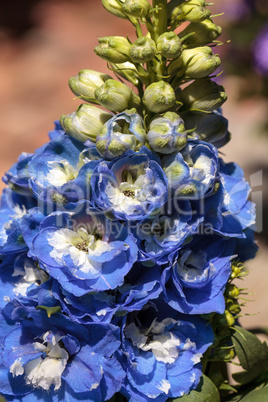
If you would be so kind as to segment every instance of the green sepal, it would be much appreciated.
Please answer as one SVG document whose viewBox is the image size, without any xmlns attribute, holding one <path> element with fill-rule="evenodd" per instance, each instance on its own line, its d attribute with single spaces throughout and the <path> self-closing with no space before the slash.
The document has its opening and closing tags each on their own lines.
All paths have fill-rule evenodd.
<svg viewBox="0 0 268 402">
<path fill-rule="evenodd" d="M 0 397 L 0 402 L 6 402 L 6 400 L 1 394 Z"/>
<path fill-rule="evenodd" d="M 220 402 L 220 396 L 218 391 L 215 385 L 214 384 L 207 376 L 203 375 L 198 386 L 195 390 L 193 390 L 187 395 L 185 395 L 179 398 L 173 399 L 169 399 L 168 402 Z"/>
<path fill-rule="evenodd" d="M 52 314 L 60 313 L 61 311 L 61 307 L 59 306 L 50 307 L 39 305 L 36 308 L 36 309 L 45 310 L 47 313 L 48 318 L 50 318 Z"/>
<path fill-rule="evenodd" d="M 268 371 L 268 347 L 266 342 L 262 343 L 255 335 L 248 331 L 238 326 L 234 326 L 236 330 L 232 336 L 232 341 L 234 345 L 235 351 L 241 365 L 245 370 L 245 371 L 240 372 L 233 374 L 234 380 L 242 384 L 247 384 L 261 376 L 263 372 Z"/>
</svg>

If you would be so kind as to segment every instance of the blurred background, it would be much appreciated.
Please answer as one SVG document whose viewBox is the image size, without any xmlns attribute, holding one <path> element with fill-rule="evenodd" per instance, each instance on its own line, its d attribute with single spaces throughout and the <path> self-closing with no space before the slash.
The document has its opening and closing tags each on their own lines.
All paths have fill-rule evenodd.
<svg viewBox="0 0 268 402">
<path fill-rule="evenodd" d="M 134 38 L 132 26 L 124 20 L 114 17 L 104 10 L 100 0 L 10 0 L 0 2 L 0 96 L 1 102 L 0 113 L 1 141 L 0 152 L 0 170 L 3 174 L 14 163 L 21 152 L 32 152 L 47 141 L 47 132 L 53 128 L 53 122 L 62 115 L 73 112 L 81 102 L 75 99 L 68 86 L 68 79 L 84 68 L 107 72 L 106 62 L 98 58 L 92 51 L 97 44 L 97 37 L 116 35 L 128 35 Z M 220 39 L 230 43 L 214 48 L 214 52 L 221 54 L 223 72 L 217 79 L 218 83 L 224 85 L 229 98 L 223 107 L 224 115 L 228 118 L 232 139 L 230 143 L 221 149 L 225 161 L 235 161 L 243 167 L 246 177 L 253 187 L 252 198 L 258 201 L 259 218 L 257 240 L 261 250 L 255 259 L 246 264 L 251 273 L 240 286 L 248 288 L 252 294 L 246 308 L 247 314 L 240 319 L 245 328 L 268 325 L 268 155 L 268 0 L 215 0 L 215 4 L 211 7 L 212 15 L 224 13 L 213 21 L 223 27 L 223 34 Z M 5 186 L 1 182 L 0 189 Z"/>
</svg>

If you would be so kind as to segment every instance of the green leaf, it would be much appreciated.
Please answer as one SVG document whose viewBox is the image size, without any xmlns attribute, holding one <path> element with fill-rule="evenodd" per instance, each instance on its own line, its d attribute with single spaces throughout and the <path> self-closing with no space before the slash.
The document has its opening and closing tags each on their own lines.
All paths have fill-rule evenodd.
<svg viewBox="0 0 268 402">
<path fill-rule="evenodd" d="M 263 387 L 258 387 L 258 388 L 252 391 L 246 395 L 241 399 L 241 401 L 246 402 L 268 402 L 268 387 L 267 385 Z"/>
<path fill-rule="evenodd" d="M 6 402 L 5 398 L 4 397 L 0 395 L 0 402 Z"/>
<path fill-rule="evenodd" d="M 200 382 L 196 390 L 192 390 L 188 395 L 185 395 L 179 398 L 173 399 L 169 399 L 170 402 L 220 402 L 220 398 L 219 393 L 215 385 L 214 384 L 207 376 L 203 375 L 201 378 Z"/>
<path fill-rule="evenodd" d="M 268 370 L 268 347 L 266 343 L 262 343 L 255 335 L 248 331 L 236 325 L 236 332 L 233 334 L 232 339 L 234 345 L 235 351 L 237 355 L 241 365 L 246 371 L 241 372 L 233 374 L 233 378 L 238 382 L 242 384 L 246 384 L 252 381 L 261 375 L 264 371 Z"/>
<path fill-rule="evenodd" d="M 227 391 L 231 391 L 236 393 L 237 392 L 236 388 L 235 388 L 227 383 L 222 383 L 219 388 L 220 390 Z"/>
</svg>

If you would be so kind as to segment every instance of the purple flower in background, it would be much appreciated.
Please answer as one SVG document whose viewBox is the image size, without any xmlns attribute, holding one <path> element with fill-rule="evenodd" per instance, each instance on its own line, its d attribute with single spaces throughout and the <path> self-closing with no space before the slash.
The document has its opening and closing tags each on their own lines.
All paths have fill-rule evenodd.
<svg viewBox="0 0 268 402">
<path fill-rule="evenodd" d="M 256 71 L 262 75 L 268 75 L 268 22 L 260 31 L 252 46 L 253 51 L 254 63 Z"/>
</svg>

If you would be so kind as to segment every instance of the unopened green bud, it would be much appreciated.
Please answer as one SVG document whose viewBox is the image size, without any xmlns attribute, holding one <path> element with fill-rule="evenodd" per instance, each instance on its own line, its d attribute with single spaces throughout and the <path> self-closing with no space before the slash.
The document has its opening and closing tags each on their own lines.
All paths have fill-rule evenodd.
<svg viewBox="0 0 268 402">
<path fill-rule="evenodd" d="M 226 101 L 227 97 L 223 87 L 219 85 L 215 82 L 208 78 L 209 79 L 197 80 L 193 82 L 185 88 L 178 94 L 177 99 L 184 104 L 187 108 L 208 111 L 212 111 L 218 108 Z"/>
<path fill-rule="evenodd" d="M 124 62 L 126 63 L 119 63 L 115 64 L 111 63 L 111 66 L 116 73 L 127 80 L 132 82 L 133 84 L 137 86 L 139 83 L 139 76 L 137 72 L 137 70 L 134 64 L 129 62 Z"/>
<path fill-rule="evenodd" d="M 237 298 L 239 296 L 240 292 L 238 288 L 233 284 L 228 283 L 226 287 L 225 293 L 227 296 L 228 297 Z"/>
<path fill-rule="evenodd" d="M 234 325 L 235 323 L 235 319 L 233 315 L 227 310 L 225 310 L 225 318 L 228 326 L 230 327 Z"/>
<path fill-rule="evenodd" d="M 182 21 L 199 22 L 206 19 L 210 17 L 211 13 L 208 9 L 205 8 L 206 3 L 202 0 L 189 0 L 191 1 L 186 1 L 174 8 L 171 14 L 170 23 L 172 26 Z"/>
<path fill-rule="evenodd" d="M 96 138 L 104 124 L 113 116 L 109 113 L 105 112 L 101 109 L 97 107 L 86 104 L 83 104 L 78 107 L 76 111 L 68 115 L 62 115 L 60 119 L 60 123 L 66 133 L 79 141 L 84 142 L 87 140 L 96 141 Z"/>
<path fill-rule="evenodd" d="M 131 60 L 135 63 L 145 63 L 153 59 L 155 55 L 156 51 L 156 49 L 155 42 L 151 39 L 147 37 L 141 37 L 143 38 L 138 38 L 133 44 L 131 47 L 130 52 L 130 56 Z"/>
<path fill-rule="evenodd" d="M 109 62 L 114 63 L 123 63 L 129 60 L 129 57 L 131 45 L 127 39 L 123 37 L 119 36 L 110 36 L 106 37 L 98 38 L 99 42 L 99 46 L 95 46 L 94 52 L 100 57 Z"/>
<path fill-rule="evenodd" d="M 175 105 L 176 98 L 175 93 L 171 85 L 163 81 L 153 83 L 147 87 L 144 93 L 143 102 L 148 109 L 149 110 L 155 113 L 161 113 L 166 111 Z"/>
<path fill-rule="evenodd" d="M 196 111 L 188 111 L 181 114 L 185 124 L 186 129 L 191 131 L 190 136 L 197 139 L 211 143 L 218 148 L 224 145 L 229 141 L 230 137 L 228 130 L 228 120 L 220 114 L 215 112 L 211 113 L 208 113 Z"/>
<path fill-rule="evenodd" d="M 127 16 L 123 13 L 122 9 L 122 5 L 120 1 L 114 0 L 102 0 L 102 4 L 106 10 L 117 17 L 127 19 Z"/>
<path fill-rule="evenodd" d="M 179 57 L 178 59 L 172 61 L 169 66 L 168 71 L 168 75 L 177 72 L 178 77 L 183 76 L 194 79 L 199 78 L 203 78 L 209 75 L 215 71 L 220 65 L 221 61 L 218 55 L 215 55 L 212 51 L 210 47 L 200 47 L 192 49 L 185 49 Z"/>
<path fill-rule="evenodd" d="M 161 54 L 163 56 L 168 59 L 172 59 L 180 55 L 180 54 L 182 50 L 182 44 L 179 38 L 176 33 L 171 31 L 172 32 L 166 32 L 159 36 L 158 40 L 157 41 L 157 49 Z"/>
<path fill-rule="evenodd" d="M 103 85 L 106 80 L 111 79 L 110 75 L 105 74 L 92 70 L 84 69 L 79 72 L 77 76 L 71 77 L 69 80 L 69 85 L 74 94 L 84 100 L 90 102 L 95 102 L 96 100 L 94 94 L 95 90 L 102 85 Z"/>
<path fill-rule="evenodd" d="M 213 23 L 212 19 L 206 19 L 206 20 L 199 22 L 189 24 L 180 34 L 179 36 L 182 38 L 187 35 L 192 34 L 183 41 L 184 44 L 194 46 L 200 46 L 205 45 L 212 42 L 217 39 L 220 35 L 222 31 L 221 27 Z"/>
<path fill-rule="evenodd" d="M 128 86 L 118 81 L 111 79 L 109 79 L 99 88 L 95 90 L 95 96 L 98 102 L 104 107 L 109 110 L 116 112 L 121 112 L 127 109 L 138 106 L 140 104 L 140 100 L 139 96 L 134 93 Z"/>
<path fill-rule="evenodd" d="M 238 303 L 234 303 L 228 306 L 228 310 L 233 314 L 237 315 L 238 314 L 241 312 L 241 308 L 239 304 Z"/>
<path fill-rule="evenodd" d="M 157 117 L 152 120 L 147 137 L 150 145 L 154 151 L 164 154 L 168 154 L 179 151 L 187 144 L 187 134 L 185 130 L 184 123 L 180 116 L 173 112 L 167 112 L 162 116 Z"/>
<path fill-rule="evenodd" d="M 147 17 L 151 9 L 151 7 L 150 3 L 146 0 L 124 0 L 124 2 L 121 0 L 122 8 L 122 10 L 127 16 L 134 17 L 138 18 Z"/>
</svg>

